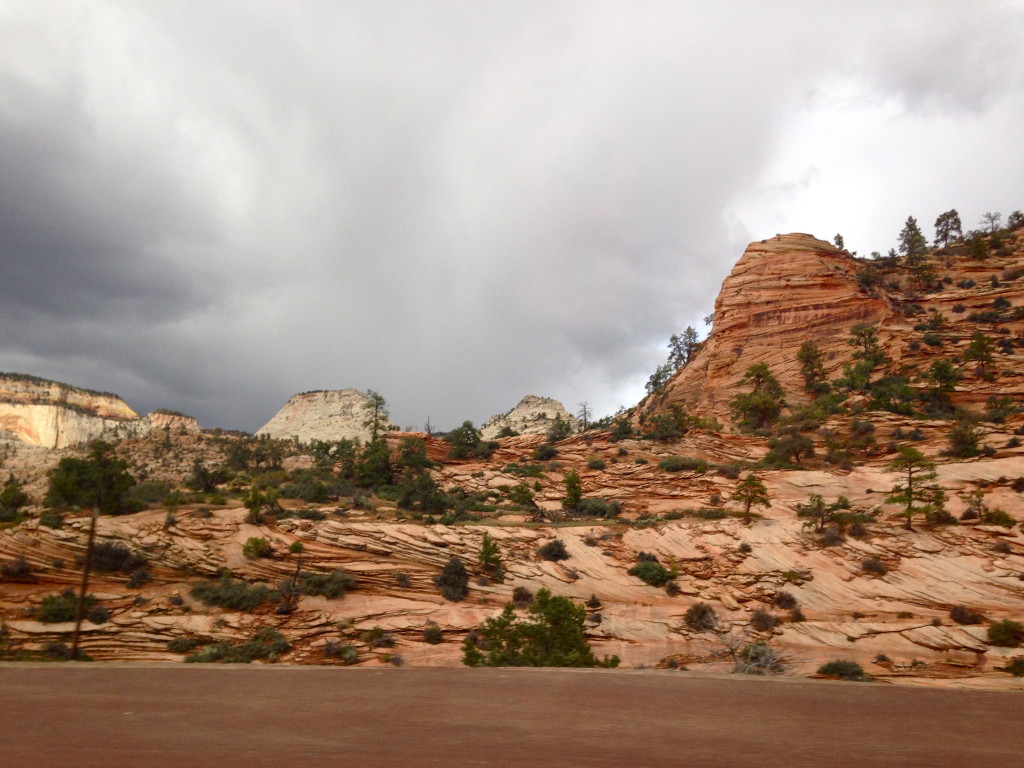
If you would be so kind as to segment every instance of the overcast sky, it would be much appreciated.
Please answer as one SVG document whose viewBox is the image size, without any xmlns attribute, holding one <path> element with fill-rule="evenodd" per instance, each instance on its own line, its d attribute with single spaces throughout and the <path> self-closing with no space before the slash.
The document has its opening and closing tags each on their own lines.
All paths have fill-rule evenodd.
<svg viewBox="0 0 1024 768">
<path fill-rule="evenodd" d="M 585 399 L 599 416 L 636 403 L 670 336 L 710 312 L 719 287 L 748 242 L 795 230 L 831 240 L 838 231 L 861 254 L 892 247 L 907 215 L 916 215 L 930 237 L 935 216 L 954 206 L 970 228 L 987 212 L 1024 209 L 1024 2 L 708 2 L 300 1 L 0 2 L 0 367 L 119 393 L 140 413 L 163 406 L 195 415 L 203 425 L 256 430 L 296 392 L 353 387 L 380 391 L 401 426 L 448 428 L 506 410 L 527 393 L 556 397 L 573 410 Z"/>
</svg>

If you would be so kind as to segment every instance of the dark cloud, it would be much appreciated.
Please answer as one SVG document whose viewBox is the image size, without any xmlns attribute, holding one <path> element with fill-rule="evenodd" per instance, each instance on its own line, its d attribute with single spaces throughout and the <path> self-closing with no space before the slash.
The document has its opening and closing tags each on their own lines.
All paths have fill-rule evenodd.
<svg viewBox="0 0 1024 768">
<path fill-rule="evenodd" d="M 179 2 L 164 4 L 0 5 L 0 366 L 118 391 L 138 410 L 168 406 L 196 414 L 204 424 L 256 429 L 295 391 L 368 386 L 386 395 L 400 424 L 449 426 L 509 408 L 526 392 L 555 396 L 571 407 L 585 398 L 601 413 L 635 402 L 669 335 L 709 313 L 721 282 L 749 240 L 793 229 L 873 243 L 898 225 L 906 207 L 1020 208 L 1019 143 L 1005 128 L 1021 106 L 1020 4 L 924 5 L 787 3 L 682 4 L 673 2 L 344 3 Z M 925 135 L 948 164 L 972 165 L 985 184 L 926 174 L 914 135 Z M 989 142 L 980 156 L 962 161 L 964 137 Z"/>
</svg>

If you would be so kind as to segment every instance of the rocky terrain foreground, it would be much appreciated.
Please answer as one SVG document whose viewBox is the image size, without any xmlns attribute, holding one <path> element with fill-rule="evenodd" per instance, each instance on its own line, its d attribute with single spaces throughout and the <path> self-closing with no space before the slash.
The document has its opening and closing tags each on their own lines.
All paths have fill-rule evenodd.
<svg viewBox="0 0 1024 768">
<path fill-rule="evenodd" d="M 149 493 L 145 510 L 98 520 L 98 541 L 122 543 L 146 564 L 93 574 L 90 590 L 109 613 L 83 625 L 83 648 L 94 660 L 181 661 L 190 647 L 218 641 L 241 642 L 269 626 L 289 643 L 275 658 L 293 664 L 460 666 L 462 640 L 509 601 L 544 588 L 587 605 L 587 635 L 598 656 L 617 654 L 624 665 L 729 671 L 737 643 L 765 643 L 783 657 L 790 672 L 812 674 L 826 660 L 855 660 L 874 678 L 971 687 L 1024 688 L 1024 680 L 1003 671 L 1024 649 L 991 643 L 989 628 L 995 622 L 1024 619 L 1024 400 L 1024 231 L 1006 234 L 979 258 L 961 245 L 929 253 L 934 273 L 922 284 L 901 264 L 863 261 L 807 235 L 786 235 L 751 244 L 722 287 L 710 336 L 674 374 L 634 409 L 583 433 L 497 436 L 454 458 L 451 438 L 395 431 L 384 434 L 396 477 L 409 445 L 420 445 L 430 466 L 422 470 L 449 501 L 436 511 L 421 497 L 361 484 L 361 462 L 319 442 L 347 436 L 306 429 L 297 410 L 309 411 L 319 428 L 330 424 L 327 392 L 295 397 L 282 433 L 260 438 L 197 428 L 185 418 L 121 433 L 115 452 Z M 71 443 L 114 435 L 104 420 L 133 425 L 142 421 L 130 409 L 77 401 L 74 412 L 98 427 L 66 437 L 29 409 L 61 409 L 60 398 L 10 381 L 0 393 L 0 422 L 9 433 L 0 469 L 21 481 L 31 503 L 0 531 L 0 609 L 8 654 L 37 654 L 67 639 L 72 625 L 38 621 L 40 602 L 79 582 L 89 515 L 67 508 L 60 528 L 44 518 L 48 472 L 64 457 L 85 455 Z M 272 587 L 302 571 L 327 574 L 339 569 L 355 579 L 340 596 L 302 596 L 284 612 L 273 598 L 247 610 L 214 607 L 193 595 L 193 585 L 225 577 Z M 906 474 L 889 466 L 909 446 L 934 464 L 946 514 L 905 520 L 904 506 L 889 499 Z M 779 381 L 786 402 L 777 421 L 745 432 L 733 404 L 750 366 L 764 362 Z M 870 324 L 885 355 L 866 381 L 841 383 L 857 360 L 851 329 Z M 797 350 L 809 339 L 818 345 L 832 401 L 809 395 Z M 467 598 L 454 602 L 441 596 L 435 579 L 454 555 L 471 571 Z M 801 513 L 817 494 L 825 505 L 847 499 L 846 518 L 818 525 Z M 751 474 L 763 482 L 768 499 L 748 516 L 734 494 Z M 645 559 L 663 565 L 671 578 L 655 587 L 628 572 Z M 498 576 L 479 563 L 485 535 L 498 544 L 503 572 Z M 565 508 L 568 474 L 579 475 L 583 499 L 603 503 Z M 715 627 L 695 628 L 686 613 L 699 602 L 714 609 Z M 281 498 L 253 515 L 253 490 L 279 489 Z M 940 392 L 933 372 L 936 361 L 947 361 L 956 374 Z M 537 549 L 555 539 L 564 543 L 566 559 L 546 560 Z M 991 342 L 988 360 L 971 353 L 979 333 Z M 535 417 L 503 422 L 514 433 Z M 540 414 L 548 404 L 537 397 L 525 404 Z M 270 545 L 258 554 L 246 545 L 255 538 Z M 350 424 L 358 410 L 345 394 Z"/>
</svg>

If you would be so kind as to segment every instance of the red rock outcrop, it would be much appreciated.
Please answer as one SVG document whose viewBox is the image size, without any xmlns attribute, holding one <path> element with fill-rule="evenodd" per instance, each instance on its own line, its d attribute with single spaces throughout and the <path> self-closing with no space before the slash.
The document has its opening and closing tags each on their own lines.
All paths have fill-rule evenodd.
<svg viewBox="0 0 1024 768">
<path fill-rule="evenodd" d="M 789 234 L 750 244 L 724 282 L 715 304 L 715 316 L 711 333 L 692 361 L 667 384 L 662 394 L 647 398 L 637 407 L 641 412 L 659 410 L 672 403 L 681 403 L 688 411 L 714 416 L 726 424 L 731 423 L 728 404 L 748 366 L 765 361 L 788 393 L 802 392 L 803 383 L 794 353 L 807 338 L 834 353 L 826 364 L 831 375 L 850 359 L 850 353 L 844 343 L 851 327 L 859 323 L 881 323 L 893 314 L 891 302 L 883 296 L 869 297 L 858 287 L 857 272 L 864 266 L 848 254 L 807 234 Z"/>
</svg>

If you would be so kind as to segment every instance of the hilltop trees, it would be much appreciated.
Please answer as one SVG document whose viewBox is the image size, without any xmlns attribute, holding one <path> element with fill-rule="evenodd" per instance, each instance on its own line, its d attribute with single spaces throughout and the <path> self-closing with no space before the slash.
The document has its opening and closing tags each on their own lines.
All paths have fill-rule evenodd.
<svg viewBox="0 0 1024 768">
<path fill-rule="evenodd" d="M 899 235 L 899 250 L 904 256 L 909 258 L 924 255 L 927 251 L 927 241 L 920 228 L 916 220 L 913 216 L 909 216 Z"/>
<path fill-rule="evenodd" d="M 368 389 L 366 394 L 368 398 L 363 407 L 366 414 L 366 418 L 362 425 L 371 430 L 371 442 L 376 441 L 381 431 L 387 431 L 390 427 L 389 414 L 385 398 L 374 390 Z"/>
<path fill-rule="evenodd" d="M 648 380 L 645 387 L 648 394 L 654 394 L 660 391 L 672 376 L 688 364 L 701 346 L 697 332 L 692 326 L 688 326 L 681 334 L 674 334 L 670 337 L 668 358 L 664 364 L 658 366 Z"/>
<path fill-rule="evenodd" d="M 697 331 L 691 326 L 687 326 L 685 330 L 679 335 L 674 334 L 670 337 L 669 346 L 670 352 L 668 362 L 676 372 L 687 365 L 700 346 Z"/>
<path fill-rule="evenodd" d="M 941 241 L 943 247 L 947 247 L 950 240 L 959 240 L 963 237 L 961 220 L 956 209 L 951 209 L 939 215 L 935 221 L 935 243 L 937 247 Z"/>
</svg>

